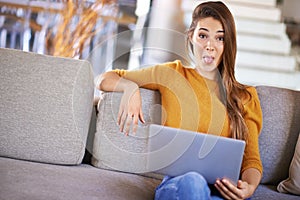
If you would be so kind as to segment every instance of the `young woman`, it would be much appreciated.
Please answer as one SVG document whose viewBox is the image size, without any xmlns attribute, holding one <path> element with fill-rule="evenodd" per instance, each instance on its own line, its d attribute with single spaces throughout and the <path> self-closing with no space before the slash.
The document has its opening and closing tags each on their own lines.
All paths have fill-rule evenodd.
<svg viewBox="0 0 300 200">
<path fill-rule="evenodd" d="M 192 62 L 191 66 L 185 66 L 179 60 L 133 71 L 119 70 L 110 71 L 99 76 L 97 80 L 97 87 L 104 91 L 120 91 L 124 92 L 121 102 L 118 117 L 120 130 L 128 134 L 132 125 L 135 133 L 139 118 L 144 123 L 141 107 L 142 102 L 140 94 L 139 87 L 157 90 L 161 93 L 162 104 L 164 112 L 162 123 L 167 126 L 229 137 L 246 141 L 246 145 L 239 183 L 233 183 L 226 178 L 217 180 L 214 185 L 208 185 L 201 174 L 192 172 L 176 177 L 165 177 L 161 184 L 156 188 L 155 199 L 243 199 L 251 197 L 260 181 L 262 172 L 262 166 L 259 153 L 258 138 L 262 125 L 262 114 L 259 100 L 255 88 L 238 83 L 235 78 L 234 71 L 237 47 L 236 46 L 236 33 L 234 19 L 228 8 L 221 2 L 205 2 L 197 6 L 193 13 L 191 25 L 187 32 L 186 46 L 189 51 Z"/>
</svg>

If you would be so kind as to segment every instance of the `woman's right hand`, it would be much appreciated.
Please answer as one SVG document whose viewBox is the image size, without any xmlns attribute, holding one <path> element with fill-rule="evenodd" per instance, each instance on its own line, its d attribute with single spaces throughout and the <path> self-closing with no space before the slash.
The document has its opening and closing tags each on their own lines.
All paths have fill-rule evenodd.
<svg viewBox="0 0 300 200">
<path fill-rule="evenodd" d="M 137 131 L 138 121 L 140 119 L 142 123 L 145 123 L 143 116 L 142 109 L 142 103 L 140 94 L 139 87 L 136 83 L 126 79 L 122 78 L 116 73 L 112 71 L 108 71 L 98 76 L 95 80 L 95 84 L 98 89 L 104 91 L 110 91 L 123 92 L 123 95 L 121 99 L 117 121 L 121 132 L 125 132 L 126 135 L 128 135 L 132 125 L 132 132 L 134 133 Z"/>
<path fill-rule="evenodd" d="M 124 91 L 123 95 L 121 99 L 117 121 L 120 128 L 120 131 L 125 133 L 125 135 L 128 135 L 130 131 L 131 125 L 133 134 L 135 134 L 137 130 L 139 118 L 142 123 L 145 123 L 142 110 L 142 102 L 140 92 L 138 85 L 132 82 L 132 83 L 128 85 Z"/>
</svg>

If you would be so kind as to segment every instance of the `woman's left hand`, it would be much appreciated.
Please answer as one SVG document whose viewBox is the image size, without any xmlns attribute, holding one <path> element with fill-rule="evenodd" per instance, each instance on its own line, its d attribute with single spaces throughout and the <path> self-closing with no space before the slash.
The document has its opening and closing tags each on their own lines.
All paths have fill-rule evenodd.
<svg viewBox="0 0 300 200">
<path fill-rule="evenodd" d="M 225 199 L 235 199 L 233 200 L 240 199 L 245 199 L 251 197 L 254 192 L 256 187 L 251 185 L 244 181 L 240 180 L 238 181 L 237 185 L 232 184 L 229 180 L 224 178 L 224 179 L 219 180 L 219 178 L 214 185 Z"/>
</svg>

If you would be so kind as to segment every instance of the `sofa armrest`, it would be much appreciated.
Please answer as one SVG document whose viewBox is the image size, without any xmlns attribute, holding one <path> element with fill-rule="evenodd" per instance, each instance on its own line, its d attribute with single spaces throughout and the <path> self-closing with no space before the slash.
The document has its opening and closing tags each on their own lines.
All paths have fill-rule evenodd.
<svg viewBox="0 0 300 200">
<path fill-rule="evenodd" d="M 140 122 L 136 135 L 130 134 L 127 136 L 120 132 L 117 123 L 117 116 L 121 99 L 123 93 L 115 92 L 108 92 L 103 94 L 98 104 L 98 111 L 96 131 L 93 147 L 92 158 L 92 163 L 95 167 L 133 173 L 142 173 L 146 171 L 146 157 L 148 137 L 147 124 L 160 124 L 161 120 L 161 115 L 160 96 L 159 92 L 146 89 L 141 89 L 142 107 L 146 124 L 141 124 Z"/>
<path fill-rule="evenodd" d="M 92 111 L 94 91 L 93 78 L 93 74 L 90 64 L 86 61 L 48 56 L 11 49 L 0 49 L 1 64 L 0 83 L 0 133 L 0 156 L 42 162 L 57 164 L 77 164 L 81 163 L 85 150 L 86 140 Z"/>
</svg>

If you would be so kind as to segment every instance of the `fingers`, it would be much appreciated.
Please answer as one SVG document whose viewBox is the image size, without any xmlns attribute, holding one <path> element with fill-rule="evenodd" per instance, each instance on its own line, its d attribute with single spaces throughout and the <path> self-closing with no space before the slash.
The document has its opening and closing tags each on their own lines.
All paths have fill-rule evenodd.
<svg viewBox="0 0 300 200">
<path fill-rule="evenodd" d="M 228 180 L 227 179 L 223 179 L 221 180 L 217 180 L 215 184 L 215 186 L 221 194 L 225 199 L 243 199 L 243 197 L 242 190 L 241 190 L 234 185 Z"/>
<path fill-rule="evenodd" d="M 133 116 L 130 114 L 128 114 L 126 118 L 126 122 L 124 122 L 125 127 L 124 128 L 125 135 L 128 136 L 129 134 L 131 125 L 133 120 Z"/>
<path fill-rule="evenodd" d="M 223 183 L 221 180 L 217 180 L 215 186 L 223 197 L 226 199 L 238 199 L 234 197 L 233 196 L 233 195 Z"/>
<path fill-rule="evenodd" d="M 124 132 L 126 136 L 127 135 L 129 134 L 129 133 L 132 121 L 132 117 L 131 117 L 127 114 L 123 112 L 122 115 L 121 113 L 119 117 L 118 115 L 118 123 L 120 132 Z"/>
<path fill-rule="evenodd" d="M 119 111 L 117 117 L 117 123 L 120 127 L 121 122 L 121 118 L 123 114 L 123 109 L 120 105 Z"/>
<path fill-rule="evenodd" d="M 133 134 L 136 134 L 138 125 L 138 121 L 139 117 L 136 115 L 134 115 L 132 119 L 133 119 L 132 123 L 133 127 L 132 125 L 132 130 Z"/>
<path fill-rule="evenodd" d="M 118 115 L 118 122 L 119 128 L 122 133 L 123 131 L 125 135 L 128 136 L 131 128 L 132 126 L 132 133 L 135 134 L 136 134 L 138 126 L 138 121 L 140 117 L 141 122 L 144 123 L 145 123 L 143 116 L 140 112 L 140 114 L 127 114 L 124 112 L 120 111 Z"/>
<path fill-rule="evenodd" d="M 120 103 L 120 105 L 117 120 L 118 124 L 120 128 L 120 131 L 125 133 L 125 135 L 128 135 L 131 129 L 131 127 L 134 134 L 135 134 L 137 130 L 138 124 L 138 120 L 140 119 L 142 123 L 145 123 L 142 110 L 141 97 L 139 91 L 139 90 L 130 91 L 132 90 L 125 90 Z"/>
<path fill-rule="evenodd" d="M 123 112 L 121 112 L 120 116 L 118 118 L 118 123 L 120 131 L 123 132 L 125 123 L 127 119 L 127 114 Z"/>
</svg>

